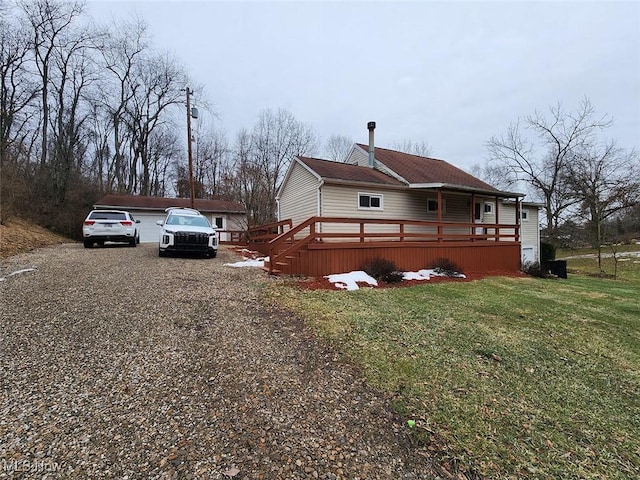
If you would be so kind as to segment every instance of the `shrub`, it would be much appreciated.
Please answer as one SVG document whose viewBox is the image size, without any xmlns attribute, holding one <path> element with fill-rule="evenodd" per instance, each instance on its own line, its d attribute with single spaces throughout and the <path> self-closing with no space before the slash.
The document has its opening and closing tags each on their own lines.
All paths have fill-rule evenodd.
<svg viewBox="0 0 640 480">
<path fill-rule="evenodd" d="M 439 258 L 432 263 L 429 268 L 434 269 L 437 273 L 452 277 L 459 273 L 463 273 L 461 268 L 451 260 L 444 258 Z"/>
<path fill-rule="evenodd" d="M 383 280 L 384 277 L 396 272 L 397 268 L 394 262 L 380 257 L 378 257 L 365 261 L 360 268 L 373 278 Z"/>
<path fill-rule="evenodd" d="M 379 279 L 388 284 L 399 283 L 403 281 L 403 273 L 398 271 L 394 271 L 384 275 Z"/>
<path fill-rule="evenodd" d="M 556 257 L 556 247 L 552 244 L 547 242 L 541 241 L 540 244 L 540 257 L 542 263 L 552 261 L 554 261 Z"/>
<path fill-rule="evenodd" d="M 536 262 L 524 262 L 521 267 L 522 272 L 533 277 L 540 278 L 553 278 L 553 276 L 549 274 L 549 272 L 542 267 L 540 263 Z"/>
</svg>

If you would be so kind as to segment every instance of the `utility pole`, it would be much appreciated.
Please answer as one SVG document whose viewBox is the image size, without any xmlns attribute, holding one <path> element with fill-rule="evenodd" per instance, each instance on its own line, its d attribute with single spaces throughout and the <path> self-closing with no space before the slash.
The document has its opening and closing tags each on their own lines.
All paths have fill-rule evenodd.
<svg viewBox="0 0 640 480">
<path fill-rule="evenodd" d="M 191 208 L 195 209 L 195 192 L 193 172 L 192 147 L 191 120 L 191 116 L 190 97 L 193 93 L 187 86 L 186 91 L 187 122 L 188 150 L 188 158 L 189 174 L 190 190 Z"/>
</svg>

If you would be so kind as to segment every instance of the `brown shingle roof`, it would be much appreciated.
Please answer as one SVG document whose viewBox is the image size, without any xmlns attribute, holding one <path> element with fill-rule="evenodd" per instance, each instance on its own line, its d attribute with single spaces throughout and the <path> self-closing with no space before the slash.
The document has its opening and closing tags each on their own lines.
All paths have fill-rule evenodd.
<svg viewBox="0 0 640 480">
<path fill-rule="evenodd" d="M 147 196 L 118 195 L 106 195 L 96 203 L 95 206 L 102 207 L 116 207 L 124 209 L 142 209 L 163 210 L 169 207 L 180 207 L 189 208 L 191 204 L 190 199 L 186 198 L 151 197 Z M 246 210 L 241 203 L 215 199 L 195 199 L 195 208 L 200 211 L 207 212 L 242 213 L 246 213 Z"/>
<path fill-rule="evenodd" d="M 296 157 L 322 178 L 328 180 L 335 180 L 359 182 L 395 186 L 403 186 L 404 184 L 396 179 L 378 170 L 366 167 L 307 157 Z"/>
<path fill-rule="evenodd" d="M 446 161 L 409 154 L 387 149 L 375 147 L 375 159 L 406 180 L 411 184 L 419 184 L 440 183 L 484 190 L 498 191 L 494 187 L 450 164 Z M 361 148 L 368 152 L 368 145 L 356 144 Z"/>
</svg>

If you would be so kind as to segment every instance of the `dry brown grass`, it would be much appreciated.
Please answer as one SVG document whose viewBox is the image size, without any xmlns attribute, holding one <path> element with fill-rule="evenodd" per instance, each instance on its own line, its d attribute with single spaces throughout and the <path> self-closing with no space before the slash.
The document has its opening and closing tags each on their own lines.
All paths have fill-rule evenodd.
<svg viewBox="0 0 640 480">
<path fill-rule="evenodd" d="M 13 218 L 4 225 L 0 224 L 0 258 L 5 258 L 22 253 L 30 251 L 34 249 L 57 244 L 73 242 L 74 241 L 54 233 L 44 228 L 22 219 Z"/>
</svg>

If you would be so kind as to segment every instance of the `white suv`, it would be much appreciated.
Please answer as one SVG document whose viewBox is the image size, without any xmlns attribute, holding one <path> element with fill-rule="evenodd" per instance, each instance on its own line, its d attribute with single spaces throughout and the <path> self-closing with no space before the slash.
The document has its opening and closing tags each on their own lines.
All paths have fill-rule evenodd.
<svg viewBox="0 0 640 480">
<path fill-rule="evenodd" d="M 83 242 L 85 248 L 92 248 L 95 242 L 102 246 L 106 241 L 115 242 L 125 242 L 134 248 L 139 242 L 139 234 L 136 224 L 140 224 L 140 220 L 135 220 L 129 212 L 113 210 L 93 210 L 87 216 L 83 224 Z"/>
<path fill-rule="evenodd" d="M 217 257 L 217 235 L 215 230 L 211 226 L 207 218 L 195 209 L 171 207 L 166 210 L 167 216 L 164 222 L 156 221 L 161 227 L 159 242 L 159 256 L 164 257 L 170 252 L 190 252 L 207 254 L 211 258 Z"/>
</svg>

